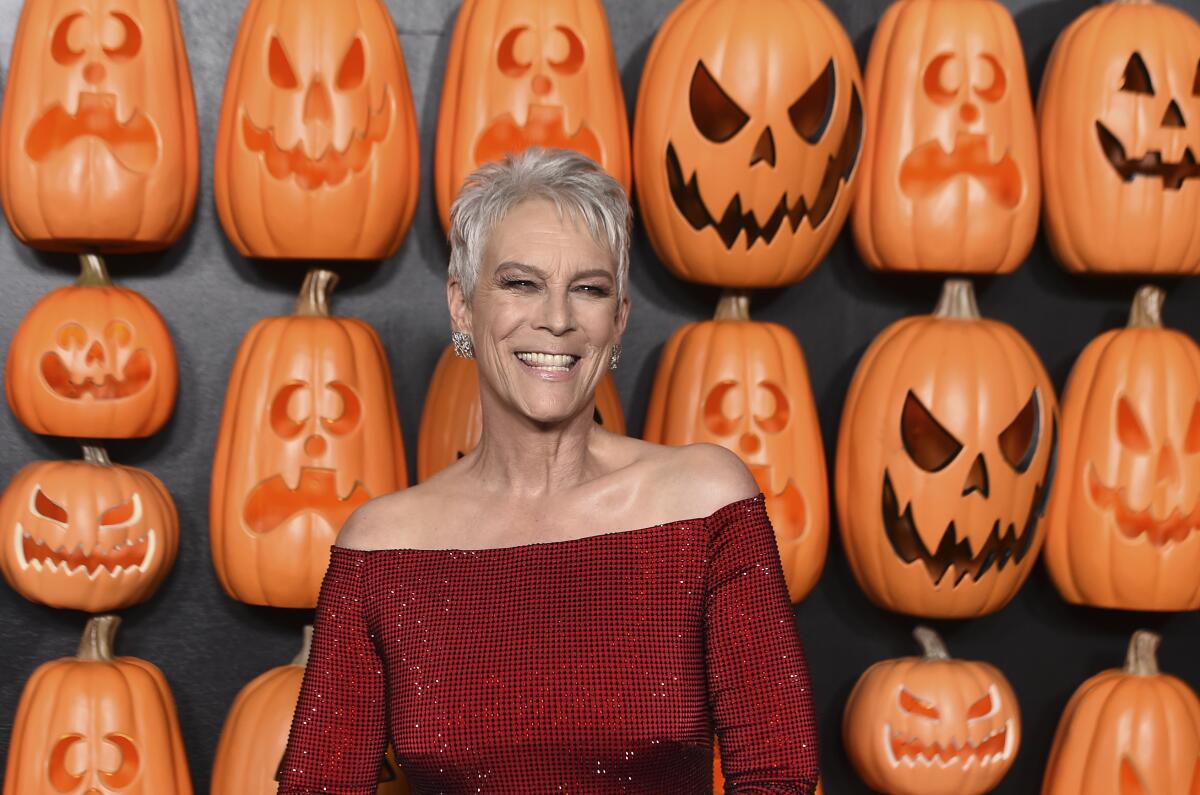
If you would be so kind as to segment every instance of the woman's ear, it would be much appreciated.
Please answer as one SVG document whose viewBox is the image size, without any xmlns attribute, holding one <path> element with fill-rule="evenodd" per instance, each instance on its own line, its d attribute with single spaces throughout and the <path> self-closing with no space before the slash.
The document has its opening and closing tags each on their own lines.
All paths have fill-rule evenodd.
<svg viewBox="0 0 1200 795">
<path fill-rule="evenodd" d="M 620 304 L 618 308 L 616 322 L 618 339 L 622 337 L 625 331 L 628 319 L 630 308 L 630 300 L 627 292 L 622 297 Z"/>
<path fill-rule="evenodd" d="M 447 285 L 447 296 L 449 312 L 451 317 L 451 325 L 454 330 L 462 330 L 473 336 L 470 306 L 462 289 L 461 283 L 455 277 L 449 277 Z"/>
</svg>

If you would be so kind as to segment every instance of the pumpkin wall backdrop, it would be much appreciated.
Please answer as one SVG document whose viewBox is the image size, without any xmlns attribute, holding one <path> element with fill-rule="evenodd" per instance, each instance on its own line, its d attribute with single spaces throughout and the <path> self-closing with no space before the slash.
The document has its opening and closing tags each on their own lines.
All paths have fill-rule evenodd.
<svg viewBox="0 0 1200 795">
<path fill-rule="evenodd" d="M 211 558 L 208 511 L 214 451 L 226 388 L 241 338 L 261 318 L 291 313 L 306 269 L 290 261 L 247 261 L 222 230 L 213 193 L 214 157 L 223 87 L 245 2 L 241 0 L 177 0 L 193 80 L 200 137 L 199 195 L 193 224 L 166 251 L 108 257 L 112 280 L 142 293 L 163 315 L 176 351 L 179 381 L 175 409 L 160 431 L 146 438 L 105 442 L 113 461 L 146 470 L 162 481 L 174 499 L 180 523 L 176 564 L 149 600 L 122 610 L 115 654 L 143 658 L 161 669 L 174 695 L 189 767 L 197 792 L 208 792 L 220 731 L 239 691 L 258 676 L 291 662 L 311 610 L 256 606 L 232 600 L 221 587 Z M 365 320 L 377 330 L 387 351 L 411 481 L 416 479 L 419 427 L 428 386 L 450 336 L 444 289 L 447 254 L 435 199 L 434 141 L 457 4 L 443 0 L 386 0 L 403 48 L 420 137 L 419 196 L 410 230 L 395 255 L 382 262 L 362 261 L 331 265 L 339 277 L 333 312 Z M 1190 613 L 1127 613 L 1074 605 L 1062 599 L 1040 561 L 1024 586 L 1001 611 L 977 619 L 928 621 L 958 658 L 985 662 L 1002 672 L 1017 694 L 1022 716 L 1021 751 L 996 793 L 1030 793 L 1039 790 L 1057 724 L 1073 692 L 1088 678 L 1119 663 L 1133 631 L 1143 627 L 1161 635 L 1160 666 L 1200 689 L 1200 614 Z M 900 317 L 930 312 L 942 288 L 938 276 L 871 271 L 857 252 L 847 225 L 819 266 L 798 285 L 754 292 L 752 317 L 789 328 L 803 345 L 833 489 L 833 469 L 839 420 L 854 370 L 871 340 Z M 833 520 L 828 559 L 812 593 L 794 608 L 816 687 L 824 791 L 833 795 L 868 792 L 852 770 L 842 744 L 842 712 L 856 680 L 871 664 L 912 654 L 914 620 L 876 608 L 856 583 Z M 1093 338 L 1125 324 L 1139 280 L 1071 274 L 1055 260 L 1041 228 L 1030 254 L 1014 273 L 974 280 L 981 314 L 1013 326 L 1035 348 L 1059 394 L 1078 355 Z M 711 319 L 721 288 L 681 282 L 657 259 L 639 215 L 632 256 L 632 315 L 615 381 L 629 434 L 642 435 L 663 343 L 684 323 Z M 75 653 L 86 622 L 84 613 L 35 604 L 6 586 L 0 589 L 0 759 L 7 753 L 20 693 L 37 665 Z M 41 295 L 74 282 L 79 267 L 74 255 L 34 252 L 0 224 L 0 349 L 6 351 L 21 320 Z M 649 44 L 676 0 L 604 0 L 630 124 Z M 1034 103 L 1053 41 L 1090 3 L 1079 0 L 1006 0 L 1021 39 Z M 79 458 L 76 440 L 36 435 L 0 409 L 0 484 L 33 461 Z M 1185 277 L 1156 282 L 1167 291 L 1162 324 L 1200 340 L 1200 279 Z M 886 0 L 827 0 L 863 63 Z M 22 0 L 0 0 L 0 60 L 6 77 Z M 1079 88 L 1067 114 L 1106 114 L 1106 99 Z M 1172 125 L 1200 126 L 1200 98 L 1182 93 Z M 1154 86 L 1169 85 L 1156 72 L 1164 62 L 1151 39 L 1138 45 Z M 1072 157 L 1072 144 L 1065 138 L 1047 157 Z M 1173 3 L 1195 18 L 1200 17 L 1200 0 Z M 1073 193 L 1080 202 L 1097 189 L 1088 183 Z M 160 69 L 146 79 L 172 79 Z M 1186 55 L 1193 70 L 1200 50 Z M 35 71 L 17 77 L 42 80 Z"/>
</svg>

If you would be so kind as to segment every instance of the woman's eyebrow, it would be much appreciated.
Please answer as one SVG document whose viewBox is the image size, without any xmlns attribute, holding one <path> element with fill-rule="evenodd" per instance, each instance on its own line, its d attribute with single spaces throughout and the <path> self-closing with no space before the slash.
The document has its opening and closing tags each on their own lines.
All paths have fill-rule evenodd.
<svg viewBox="0 0 1200 795">
<path fill-rule="evenodd" d="M 532 265 L 516 261 L 503 261 L 496 268 L 497 273 L 505 269 L 513 269 L 532 274 L 544 280 L 549 276 L 546 272 Z M 592 268 L 579 272 L 572 277 L 576 279 L 603 277 L 613 281 L 613 275 L 610 271 L 603 268 Z"/>
</svg>

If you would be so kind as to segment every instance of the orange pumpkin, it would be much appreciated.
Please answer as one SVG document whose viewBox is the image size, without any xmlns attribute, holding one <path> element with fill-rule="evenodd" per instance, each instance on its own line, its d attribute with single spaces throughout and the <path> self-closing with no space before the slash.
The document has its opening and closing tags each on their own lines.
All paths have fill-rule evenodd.
<svg viewBox="0 0 1200 795">
<path fill-rule="evenodd" d="M 16 418 L 34 433 L 81 438 L 127 438 L 148 436 L 159 430 L 173 411 L 178 380 L 175 350 L 162 316 L 143 296 L 131 289 L 113 286 L 99 257 L 84 254 L 80 259 L 83 271 L 73 286 L 56 289 L 36 302 L 18 327 L 9 348 L 4 377 L 7 400 Z"/>
<path fill-rule="evenodd" d="M 1084 348 L 1068 380 L 1063 397 L 1063 440 L 1059 485 L 1051 495 L 1044 555 L 1052 579 L 1067 601 L 1101 607 L 1140 610 L 1192 610 L 1200 608 L 1200 425 L 1200 347 L 1183 333 L 1161 327 L 1162 289 L 1148 285 L 1137 291 L 1127 329 L 1107 331 Z"/>
<path fill-rule="evenodd" d="M 418 437 L 417 478 L 420 483 L 462 457 L 478 444 L 482 429 L 482 419 L 479 392 L 478 371 L 474 360 L 454 356 L 452 347 L 448 346 L 438 360 L 425 400 Z M 594 416 L 596 422 L 612 433 L 626 434 L 625 422 L 618 394 L 611 374 L 605 373 L 596 390 Z"/>
<path fill-rule="evenodd" d="M 449 209 L 463 182 L 478 166 L 532 146 L 573 149 L 593 159 L 630 192 L 629 134 L 624 100 L 606 16 L 600 0 L 466 0 L 459 11 L 451 41 L 438 118 L 434 177 L 438 213 L 444 228 L 449 228 Z"/>
<path fill-rule="evenodd" d="M 897 0 L 886 10 L 874 34 L 866 67 L 866 113 L 869 121 L 863 155 L 863 178 L 853 217 L 853 229 L 860 253 L 872 268 L 892 270 L 1004 273 L 1014 270 L 1030 251 L 1037 231 L 1040 196 L 1040 180 L 1035 120 L 1021 44 L 1010 12 L 996 0 Z"/>
<path fill-rule="evenodd" d="M 250 0 L 244 13 L 228 70 L 217 133 L 214 192 L 220 220 L 228 237 L 243 256 L 306 259 L 378 259 L 394 255 L 409 226 L 418 198 L 419 158 L 415 113 L 403 55 L 393 22 L 381 0 L 312 0 L 298 4 L 280 0 Z"/>
<path fill-rule="evenodd" d="M 12 540 L 0 544 L 0 570 L 11 587 L 31 601 L 58 608 L 99 612 L 131 606 L 149 599 L 174 565 L 179 543 L 179 520 L 173 500 L 161 481 L 149 471 L 112 464 L 103 448 L 85 445 L 83 461 L 37 461 L 18 471 L 0 498 L 0 530 Z"/>
<path fill-rule="evenodd" d="M 313 627 L 305 625 L 301 651 L 289 664 L 274 668 L 256 677 L 238 693 L 226 719 L 220 735 L 213 767 L 210 791 L 216 795 L 276 795 L 284 754 L 310 651 Z M 390 744 L 379 770 L 377 795 L 409 795 L 411 790 L 396 761 Z"/>
<path fill-rule="evenodd" d="M 657 443 L 676 445 L 705 442 L 723 445 L 738 454 L 746 463 L 765 495 L 766 508 L 775 531 L 791 601 L 801 601 L 817 581 L 824 565 L 828 536 L 828 510 L 825 462 L 817 414 L 804 355 L 794 335 L 782 325 L 750 321 L 747 295 L 730 292 L 723 295 L 713 320 L 686 324 L 669 337 L 659 362 L 645 422 L 644 439 Z"/>
<path fill-rule="evenodd" d="M 1139 631 L 1132 636 L 1124 668 L 1106 670 L 1085 681 L 1073 694 L 1058 725 L 1043 780 L 1042 795 L 1194 795 L 1200 791 L 1200 700 L 1184 681 L 1159 671 L 1155 654 L 1161 638 L 1153 632 Z"/>
<path fill-rule="evenodd" d="M 841 536 L 856 579 L 873 602 L 887 609 L 919 616 L 964 618 L 988 614 L 1004 607 L 1028 577 L 1043 541 L 1041 526 L 1055 458 L 1058 411 L 1052 384 L 1034 350 L 1012 326 L 980 317 L 969 281 L 948 279 L 934 314 L 905 318 L 890 325 L 872 342 L 858 365 L 845 402 L 838 440 L 835 489 Z"/>
<path fill-rule="evenodd" d="M 329 549 L 345 519 L 364 501 L 407 486 L 405 455 L 386 352 L 376 331 L 363 320 L 329 316 L 328 299 L 338 277 L 328 270 L 314 269 L 307 274 L 293 316 L 261 318 L 247 333 L 238 351 L 228 384 L 214 458 L 210 504 L 210 545 L 218 578 L 229 596 L 253 604 L 301 608 L 313 608 L 329 559 Z"/>
<path fill-rule="evenodd" d="M 854 195 L 863 133 L 862 81 L 851 42 L 835 16 L 817 0 L 782 0 L 749 4 L 741 0 L 683 0 L 667 18 L 652 43 L 641 78 L 634 129 L 634 168 L 641 211 L 651 242 L 660 259 L 682 280 L 731 287 L 774 287 L 801 280 L 823 259 L 841 228 Z"/>
<path fill-rule="evenodd" d="M 174 0 L 30 0 L 23 5 L 14 40 L 0 128 L 0 200 L 15 236 L 27 245 L 54 250 L 136 251 L 163 248 L 175 241 L 190 222 L 195 203 L 199 169 L 199 150 L 195 106 L 187 56 Z"/>
<path fill-rule="evenodd" d="M 1197 82 L 1197 54 L 1200 50 L 1200 25 L 1184 12 L 1169 5 L 1139 0 L 1117 0 L 1089 8 L 1059 35 L 1047 63 L 1037 106 L 1046 196 L 1045 223 L 1048 240 L 1057 258 L 1068 270 L 1107 273 L 1194 274 L 1200 271 L 1200 236 L 1191 233 L 1200 210 L 1200 86 Z"/>
<path fill-rule="evenodd" d="M 994 789 L 1013 764 L 1020 745 L 1021 727 L 1019 706 L 1011 685 L 999 670 L 986 662 L 952 659 L 938 635 L 932 629 L 917 627 L 913 634 L 923 648 L 923 656 L 892 659 L 873 664 L 859 679 L 848 698 L 843 719 L 843 741 L 849 758 L 863 781 L 872 789 L 892 795 L 981 795 Z"/>
<path fill-rule="evenodd" d="M 33 795 L 37 793 L 85 793 L 89 795 L 193 795 L 174 699 L 162 672 L 148 661 L 133 657 L 113 657 L 112 648 L 120 616 L 105 615 L 89 618 L 76 656 L 49 661 L 36 669 L 25 686 L 18 705 L 9 747 L 3 795 Z"/>
</svg>

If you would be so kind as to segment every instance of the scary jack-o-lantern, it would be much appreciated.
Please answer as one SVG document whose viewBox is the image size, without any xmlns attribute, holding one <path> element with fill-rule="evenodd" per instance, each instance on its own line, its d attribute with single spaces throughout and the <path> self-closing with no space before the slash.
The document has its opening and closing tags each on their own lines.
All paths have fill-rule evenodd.
<svg viewBox="0 0 1200 795">
<path fill-rule="evenodd" d="M 33 672 L 21 695 L 12 729 L 3 795 L 193 795 L 175 704 L 162 672 L 148 661 L 134 657 L 113 657 L 112 648 L 120 616 L 105 615 L 89 618 L 76 655 L 44 663 Z"/>
<path fill-rule="evenodd" d="M 329 316 L 328 299 L 338 277 L 328 270 L 314 269 L 307 274 L 293 316 L 262 318 L 248 331 L 239 348 L 229 380 L 214 457 L 210 506 L 210 544 L 219 581 L 231 597 L 253 604 L 302 608 L 314 608 L 329 558 L 329 549 L 350 512 L 369 499 L 407 486 L 404 448 L 386 352 L 375 329 L 361 319 Z"/>
<path fill-rule="evenodd" d="M 0 498 L 0 533 L 8 538 L 0 544 L 0 570 L 10 585 L 29 600 L 53 607 L 98 612 L 131 606 L 150 598 L 177 559 L 179 524 L 176 508 L 163 483 L 149 471 L 112 464 L 103 448 L 85 445 L 83 461 L 40 461 L 27 465 L 15 475 Z"/>
<path fill-rule="evenodd" d="M 1071 697 L 1059 722 L 1043 780 L 1042 795 L 1197 795 L 1200 791 L 1200 700 L 1184 681 L 1159 671 L 1156 652 L 1161 638 L 1155 633 L 1142 630 L 1132 635 L 1124 668 L 1106 670 L 1085 681 Z"/>
<path fill-rule="evenodd" d="M 5 372 L 5 393 L 16 418 L 34 433 L 83 438 L 139 438 L 156 432 L 172 414 L 177 388 L 177 363 L 174 347 L 161 315 L 140 293 L 113 285 L 99 256 L 81 255 L 81 274 L 73 286 L 56 289 L 38 301 L 19 325 L 9 349 Z"/>
<path fill-rule="evenodd" d="M 923 656 L 892 659 L 873 664 L 859 679 L 847 700 L 843 720 L 843 742 L 856 771 L 872 789 L 892 795 L 981 795 L 994 789 L 1012 765 L 1019 748 L 1021 729 L 1019 706 L 1011 685 L 999 670 L 986 662 L 951 659 L 939 636 L 930 628 L 916 627 L 914 635 L 923 648 Z"/>
<path fill-rule="evenodd" d="M 215 196 L 220 219 L 228 237 L 242 254 L 255 257 L 310 259 L 373 259 L 394 255 L 411 222 L 418 196 L 419 160 L 415 113 L 402 50 L 392 21 L 381 0 L 310 0 L 300 4 L 277 0 L 251 0 L 246 8 L 230 63 L 218 127 L 215 164 Z"/>
<path fill-rule="evenodd" d="M 1200 272 L 1200 236 L 1193 233 L 1200 204 L 1200 25 L 1180 9 L 1143 0 L 1117 0 L 1090 7 L 1060 34 L 1047 63 L 1038 102 L 1047 237 L 1058 260 L 1071 271 L 1191 274 Z"/>
<path fill-rule="evenodd" d="M 199 147 L 193 91 L 175 0 L 28 0 L 23 6 L 15 37 L 0 129 L 0 199 L 13 233 L 27 245 L 53 250 L 138 251 L 169 246 L 189 224 L 194 209 L 199 171 Z"/>
<path fill-rule="evenodd" d="M 1136 295 L 1127 328 L 1105 332 L 1087 346 L 1075 364 L 1063 394 L 1063 435 L 1058 484 L 1050 499 L 1044 555 L 1052 579 L 1067 601 L 1101 607 L 1140 610 L 1191 610 L 1200 608 L 1200 347 L 1183 333 L 1161 327 L 1162 289 L 1143 286 Z"/>
<path fill-rule="evenodd" d="M 794 335 L 781 324 L 750 321 L 747 295 L 728 291 L 721 299 L 713 320 L 685 324 L 668 339 L 659 362 L 646 416 L 644 439 L 661 444 L 681 445 L 696 442 L 718 443 L 737 453 L 747 465 L 765 496 L 765 505 L 776 535 L 790 598 L 795 603 L 807 596 L 823 569 L 828 539 L 828 509 L 825 461 L 815 404 L 804 355 Z"/>
<path fill-rule="evenodd" d="M 969 281 L 949 279 L 933 315 L 903 318 L 889 326 L 873 341 L 858 365 L 845 401 L 838 440 L 835 489 L 841 536 L 856 579 L 873 602 L 889 610 L 927 617 L 973 617 L 996 611 L 1008 602 L 1028 577 L 1043 541 L 1041 526 L 1055 458 L 1058 410 L 1051 382 L 1035 352 L 1016 330 L 1002 322 L 980 318 Z"/>
<path fill-rule="evenodd" d="M 479 392 L 478 370 L 474 360 L 454 356 L 452 347 L 448 346 L 438 360 L 425 400 L 418 437 L 417 480 L 422 482 L 440 470 L 461 458 L 478 444 L 482 430 L 482 417 Z M 624 435 L 626 431 L 623 413 L 616 387 L 610 373 L 605 373 L 595 391 L 594 420 L 610 432 Z"/>
<path fill-rule="evenodd" d="M 836 17 L 818 0 L 772 0 L 748 4 L 741 0 L 684 0 L 665 20 L 650 49 L 640 85 L 634 131 L 634 170 L 641 211 L 651 241 L 660 259 L 683 280 L 730 287 L 773 287 L 801 280 L 822 260 L 843 225 L 855 188 L 864 124 L 861 77 L 851 43 Z"/>
<path fill-rule="evenodd" d="M 449 228 L 449 209 L 465 178 L 480 165 L 532 146 L 573 149 L 593 159 L 629 191 L 631 186 L 629 136 L 624 100 L 606 17 L 600 0 L 466 0 L 459 11 L 450 47 L 439 110 L 435 163 L 435 186 L 438 211 L 444 228 Z"/>
<path fill-rule="evenodd" d="M 874 35 L 866 68 L 866 111 L 869 122 L 864 146 L 861 183 L 854 210 L 853 229 L 859 250 L 869 265 L 878 269 L 1005 273 L 1014 270 L 1028 254 L 1037 231 L 1040 191 L 1036 127 L 1020 39 L 1009 11 L 996 0 L 897 0 L 885 13 Z"/>
</svg>

